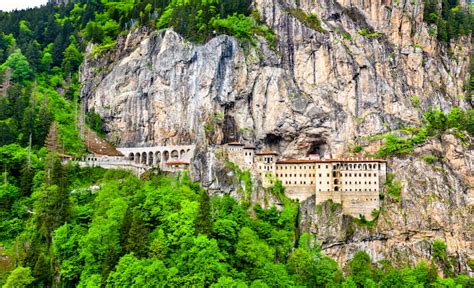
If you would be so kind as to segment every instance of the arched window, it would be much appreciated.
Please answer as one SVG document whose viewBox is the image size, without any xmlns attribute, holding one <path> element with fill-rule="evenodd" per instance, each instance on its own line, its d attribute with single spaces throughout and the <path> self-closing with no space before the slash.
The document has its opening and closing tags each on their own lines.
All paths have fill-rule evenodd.
<svg viewBox="0 0 474 288">
<path fill-rule="evenodd" d="M 155 154 L 155 163 L 159 164 L 160 162 L 161 164 L 161 152 L 157 151 Z"/>
<path fill-rule="evenodd" d="M 135 158 L 133 153 L 130 153 L 129 155 L 129 159 L 130 161 L 134 161 L 134 157 Z"/>
<path fill-rule="evenodd" d="M 154 165 L 154 154 L 153 152 L 149 152 L 148 155 L 148 165 L 150 166 Z"/>
<path fill-rule="evenodd" d="M 147 154 L 146 152 L 142 152 L 141 159 L 141 164 L 147 164 Z"/>
<path fill-rule="evenodd" d="M 171 158 L 176 160 L 179 159 L 179 154 L 177 150 L 172 150 L 171 154 Z"/>
</svg>

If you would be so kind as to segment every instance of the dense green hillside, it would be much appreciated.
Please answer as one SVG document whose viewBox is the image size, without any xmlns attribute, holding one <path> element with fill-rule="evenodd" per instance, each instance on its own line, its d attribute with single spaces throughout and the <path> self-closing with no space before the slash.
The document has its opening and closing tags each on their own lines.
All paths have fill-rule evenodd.
<svg viewBox="0 0 474 288">
<path fill-rule="evenodd" d="M 117 287 L 207 286 L 218 287 L 286 287 L 297 285 L 312 287 L 354 287 L 364 285 L 388 287 L 412 287 L 416 284 L 454 287 L 455 283 L 467 287 L 472 279 L 462 276 L 452 279 L 437 279 L 436 266 L 421 264 L 415 267 L 396 271 L 387 260 L 373 266 L 368 255 L 362 252 L 358 253 L 345 269 L 349 276 L 345 277 L 336 262 L 322 254 L 317 243 L 308 234 L 298 235 L 295 229 L 298 205 L 283 197 L 280 189 L 274 188 L 273 193 L 286 204 L 282 212 L 274 208 L 266 210 L 257 205 L 252 207 L 239 205 L 234 198 L 217 196 L 209 198 L 206 191 L 183 175 L 176 178 L 149 174 L 144 182 L 122 171 L 106 171 L 99 169 L 80 169 L 74 166 L 63 167 L 53 160 L 35 176 L 34 191 L 30 197 L 22 195 L 22 191 L 10 184 L 2 186 L 2 211 L 8 211 L 16 217 L 8 220 L 3 216 L 1 237 L 11 259 L 9 267 L 2 267 L 13 271 L 7 281 L 6 287 L 19 287 L 14 284 L 23 281 L 40 286 L 60 285 L 65 286 L 96 287 L 100 286 Z M 438 265 L 449 265 L 444 246 L 440 242 Z M 7 271 L 2 271 L 4 282 Z"/>
<path fill-rule="evenodd" d="M 204 42 L 220 33 L 230 34 L 242 41 L 242 45 L 255 45 L 259 36 L 273 43 L 275 36 L 260 20 L 259 14 L 252 10 L 248 0 L 138 0 L 116 1 L 85 0 L 64 6 L 48 5 L 40 8 L 0 14 L 0 158 L 1 179 L 0 190 L 0 284 L 4 287 L 74 287 L 161 287 L 165 286 L 260 287 L 288 286 L 334 287 L 472 287 L 474 281 L 463 275 L 455 275 L 444 242 L 435 242 L 435 263 L 395 269 L 388 260 L 373 265 L 367 253 L 360 252 L 344 267 L 339 267 L 335 261 L 323 255 L 319 244 L 309 234 L 298 235 L 298 205 L 284 197 L 280 185 L 270 191 L 284 203 L 283 209 L 262 209 L 259 205 L 241 204 L 229 196 L 208 196 L 207 192 L 185 175 L 174 177 L 150 174 L 140 179 L 121 171 L 107 171 L 99 169 L 81 169 L 74 165 L 63 166 L 58 159 L 58 153 L 78 155 L 86 153 L 77 128 L 80 111 L 78 70 L 83 60 L 83 52 L 88 43 L 95 43 L 96 51 L 112 47 L 120 34 L 144 24 L 156 30 L 171 27 L 191 41 Z M 405 153 L 424 140 L 450 128 L 472 133 L 473 113 L 455 109 L 448 115 L 435 110 L 427 114 L 426 126 L 411 132 L 409 139 L 397 139 L 391 133 L 379 156 Z M 431 16 L 428 21 L 440 28 L 439 39 L 443 41 L 472 33 L 472 17 L 452 1 L 444 5 L 453 13 L 436 13 L 430 5 L 424 13 Z M 87 116 L 89 125 L 100 132 L 101 120 L 95 113 Z M 452 278 L 443 279 L 436 273 L 439 269 Z"/>
</svg>

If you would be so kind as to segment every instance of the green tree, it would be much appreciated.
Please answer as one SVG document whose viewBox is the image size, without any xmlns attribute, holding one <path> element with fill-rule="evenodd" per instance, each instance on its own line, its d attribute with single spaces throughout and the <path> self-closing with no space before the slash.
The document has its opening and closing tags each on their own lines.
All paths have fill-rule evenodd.
<svg viewBox="0 0 474 288">
<path fill-rule="evenodd" d="M 202 189 L 201 194 L 201 195 L 198 214 L 196 218 L 196 233 L 199 234 L 210 235 L 212 227 L 210 212 L 210 200 L 207 191 L 203 190 Z"/>
<path fill-rule="evenodd" d="M 141 214 L 135 213 L 132 219 L 133 219 L 131 223 L 130 228 L 128 231 L 128 236 L 125 243 L 124 248 L 127 253 L 132 252 L 139 257 L 145 257 L 147 253 L 147 246 L 149 231 L 142 219 Z"/>
<path fill-rule="evenodd" d="M 193 239 L 191 245 L 185 246 L 183 250 L 181 251 L 178 259 L 176 262 L 176 267 L 180 273 L 176 277 L 176 285 L 205 287 L 209 286 L 227 273 L 227 266 L 224 262 L 224 258 L 220 252 L 216 240 L 210 239 L 204 235 L 199 235 Z"/>
<path fill-rule="evenodd" d="M 34 280 L 34 279 L 31 275 L 31 273 L 30 268 L 26 267 L 27 268 L 19 266 L 11 272 L 7 279 L 5 284 L 1 287 L 6 288 L 21 288 L 29 286 Z"/>
<path fill-rule="evenodd" d="M 20 49 L 17 50 L 9 56 L 4 65 L 12 69 L 11 79 L 15 81 L 20 82 L 32 79 L 33 74 L 28 61 L 26 57 L 22 53 Z"/>
<path fill-rule="evenodd" d="M 288 259 L 287 264 L 288 271 L 292 274 L 297 284 L 312 287 L 334 287 L 342 278 L 342 274 L 339 270 L 336 262 L 326 256 L 322 255 L 319 247 L 313 248 L 310 246 L 311 239 L 308 234 L 303 234 L 300 239 L 299 246 L 293 253 L 291 253 Z"/>
<path fill-rule="evenodd" d="M 373 279 L 373 272 L 371 266 L 371 261 L 370 257 L 366 252 L 362 251 L 357 251 L 349 263 L 350 274 L 353 280 L 358 287 L 363 287 L 367 279 Z"/>
<path fill-rule="evenodd" d="M 141 260 L 137 258 L 132 254 L 127 254 L 121 258 L 116 267 L 115 271 L 110 274 L 108 278 L 106 287 L 163 287 L 168 285 L 168 277 L 172 276 L 174 271 L 168 271 L 163 262 L 159 260 L 153 260 L 147 259 Z"/>
<path fill-rule="evenodd" d="M 68 46 L 64 52 L 64 58 L 63 56 L 62 66 L 66 75 L 69 75 L 77 71 L 79 67 L 83 60 L 83 58 L 82 54 L 78 49 L 74 41 L 71 41 L 70 45 Z"/>
<path fill-rule="evenodd" d="M 239 261 L 238 265 L 244 268 L 251 269 L 262 267 L 267 263 L 272 261 L 274 258 L 274 253 L 270 247 L 263 241 L 259 239 L 257 234 L 253 230 L 248 227 L 243 227 L 238 234 L 239 238 L 237 243 L 235 246 L 235 255 Z"/>
</svg>

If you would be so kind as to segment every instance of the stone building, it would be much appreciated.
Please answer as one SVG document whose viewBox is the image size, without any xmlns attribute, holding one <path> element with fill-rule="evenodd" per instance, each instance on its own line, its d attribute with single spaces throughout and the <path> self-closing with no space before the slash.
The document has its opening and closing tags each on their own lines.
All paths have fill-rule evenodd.
<svg viewBox="0 0 474 288">
<path fill-rule="evenodd" d="M 342 204 L 343 213 L 357 217 L 361 215 L 369 217 L 374 209 L 378 209 L 380 205 L 379 194 L 383 191 L 383 187 L 386 177 L 386 164 L 385 160 L 364 157 L 335 159 L 320 159 L 316 157 L 312 159 L 278 160 L 278 153 L 267 150 L 257 150 L 254 147 L 235 142 L 227 144 L 228 159 L 244 169 L 250 169 L 254 175 L 260 179 L 263 187 L 267 188 L 272 186 L 278 178 L 285 188 L 285 193 L 289 198 L 301 201 L 314 196 L 317 205 L 330 199 L 335 202 Z"/>
</svg>

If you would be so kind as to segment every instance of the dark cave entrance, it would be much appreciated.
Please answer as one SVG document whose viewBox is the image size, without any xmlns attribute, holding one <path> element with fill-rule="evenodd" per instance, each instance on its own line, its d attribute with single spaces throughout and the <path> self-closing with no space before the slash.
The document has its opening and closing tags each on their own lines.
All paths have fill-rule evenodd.
<svg viewBox="0 0 474 288">
<path fill-rule="evenodd" d="M 312 142 L 307 151 L 306 156 L 317 156 L 321 157 L 325 156 L 328 152 L 329 151 L 327 142 L 323 139 L 319 139 Z"/>
<path fill-rule="evenodd" d="M 267 134 L 263 141 L 266 147 L 271 150 L 279 152 L 280 148 L 280 145 L 283 140 L 283 139 L 280 135 L 272 134 Z"/>
</svg>

